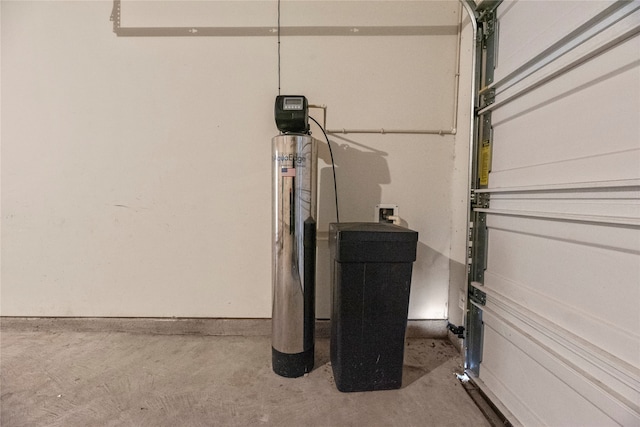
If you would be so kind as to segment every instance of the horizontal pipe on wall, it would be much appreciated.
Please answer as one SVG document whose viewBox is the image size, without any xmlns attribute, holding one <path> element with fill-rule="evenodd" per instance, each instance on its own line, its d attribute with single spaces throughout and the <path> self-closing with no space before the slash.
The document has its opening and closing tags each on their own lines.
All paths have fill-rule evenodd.
<svg viewBox="0 0 640 427">
<path fill-rule="evenodd" d="M 350 133 L 367 134 L 422 134 L 445 135 L 456 135 L 456 129 L 446 130 L 432 130 L 390 129 L 378 128 L 380 129 L 331 129 L 327 130 L 327 133 L 332 134 L 346 134 Z"/>
</svg>

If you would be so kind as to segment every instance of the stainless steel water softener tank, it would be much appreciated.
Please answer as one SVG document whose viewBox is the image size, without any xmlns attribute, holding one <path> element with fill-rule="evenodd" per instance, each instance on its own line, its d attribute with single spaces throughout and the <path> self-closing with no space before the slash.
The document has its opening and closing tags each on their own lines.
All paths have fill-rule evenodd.
<svg viewBox="0 0 640 427">
<path fill-rule="evenodd" d="M 273 265 L 272 276 L 272 363 L 274 372 L 285 377 L 299 377 L 312 370 L 314 362 L 315 287 L 316 229 L 317 203 L 317 140 L 306 134 L 284 134 L 272 138 L 273 163 L 272 168 L 272 195 L 273 199 L 272 258 Z"/>
</svg>

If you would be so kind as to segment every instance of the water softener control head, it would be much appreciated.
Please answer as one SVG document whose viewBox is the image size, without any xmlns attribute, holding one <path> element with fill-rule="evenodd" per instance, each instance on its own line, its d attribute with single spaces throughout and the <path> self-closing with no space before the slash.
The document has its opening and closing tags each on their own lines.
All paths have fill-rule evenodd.
<svg viewBox="0 0 640 427">
<path fill-rule="evenodd" d="M 306 97 L 295 95 L 278 95 L 275 101 L 275 120 L 277 128 L 284 133 L 301 133 L 305 134 L 309 132 L 308 115 L 308 103 Z"/>
</svg>

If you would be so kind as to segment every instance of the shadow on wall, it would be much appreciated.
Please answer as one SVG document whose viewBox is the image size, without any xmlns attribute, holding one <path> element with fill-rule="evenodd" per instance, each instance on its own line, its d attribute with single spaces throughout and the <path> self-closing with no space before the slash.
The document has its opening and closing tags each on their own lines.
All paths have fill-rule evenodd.
<svg viewBox="0 0 640 427">
<path fill-rule="evenodd" d="M 371 222 L 373 218 L 373 207 L 381 202 L 382 185 L 390 183 L 390 172 L 386 158 L 387 153 L 341 136 L 332 135 L 331 142 L 336 169 L 337 188 L 341 222 Z M 329 318 L 331 305 L 330 272 L 330 256 L 328 244 L 328 224 L 336 221 L 336 215 L 333 174 L 331 166 L 326 166 L 319 171 L 318 218 L 318 245 L 316 287 L 316 313 L 318 318 Z M 331 165 L 330 151 L 325 143 L 318 146 L 318 158 Z"/>
<path fill-rule="evenodd" d="M 372 222 L 374 218 L 374 206 L 382 202 L 382 186 L 391 183 L 391 175 L 387 161 L 388 153 L 367 146 L 340 135 L 331 135 L 332 147 L 336 164 L 336 171 L 341 222 Z M 417 247 L 417 258 L 413 265 L 413 271 L 409 312 L 411 319 L 447 319 L 448 307 L 441 302 L 448 300 L 449 286 L 449 258 L 443 254 L 447 248 L 437 248 L 426 245 L 423 236 Z M 332 169 L 328 166 L 321 169 L 319 176 L 318 212 L 319 238 L 317 251 L 316 314 L 318 318 L 329 318 L 331 307 L 330 253 L 328 243 L 328 224 L 336 221 Z M 331 161 L 329 151 L 326 144 L 320 144 L 317 156 L 330 165 Z M 411 224 L 402 221 L 401 226 L 411 228 Z"/>
<path fill-rule="evenodd" d="M 342 136 L 333 135 L 331 141 L 336 169 L 336 177 L 338 189 L 338 200 L 342 222 L 371 222 L 373 217 L 373 206 L 381 202 L 381 185 L 391 183 L 389 167 L 386 158 L 388 154 Z M 321 169 L 319 177 L 320 186 L 318 220 L 319 224 L 326 224 L 336 221 L 333 181 L 333 173 L 330 166 Z M 331 164 L 330 152 L 326 144 L 322 144 L 318 151 L 318 156 L 328 164 Z M 343 143 L 334 141 L 338 139 Z"/>
</svg>

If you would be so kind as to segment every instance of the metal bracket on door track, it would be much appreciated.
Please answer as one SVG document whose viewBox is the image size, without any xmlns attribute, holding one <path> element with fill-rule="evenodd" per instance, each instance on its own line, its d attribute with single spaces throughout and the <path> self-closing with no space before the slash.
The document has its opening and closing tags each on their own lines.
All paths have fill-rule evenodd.
<svg viewBox="0 0 640 427">
<path fill-rule="evenodd" d="M 496 30 L 496 23 L 497 21 L 496 16 L 495 9 L 487 10 L 483 11 L 480 15 L 479 21 L 483 23 L 484 27 L 483 36 L 485 40 L 494 34 Z"/>
<path fill-rule="evenodd" d="M 488 86 L 493 82 L 495 65 L 497 61 L 498 35 L 498 22 L 495 9 L 483 11 L 477 24 L 482 25 L 482 42 L 481 46 L 484 51 L 484 63 L 483 78 L 484 76 L 483 86 Z"/>
<path fill-rule="evenodd" d="M 489 193 L 478 193 L 472 190 L 471 193 L 471 203 L 473 208 L 481 208 L 485 209 L 489 208 L 490 197 Z"/>
<path fill-rule="evenodd" d="M 499 30 L 496 9 L 502 0 L 482 0 L 476 9 L 478 29 L 478 37 L 476 41 L 476 80 L 474 134 L 472 156 L 470 220 L 467 282 L 468 286 L 466 321 L 465 356 L 465 367 L 478 376 L 482 360 L 484 327 L 483 318 L 483 309 L 486 302 L 486 293 L 479 289 L 484 283 L 484 274 L 487 266 L 488 244 L 487 212 L 477 212 L 489 208 L 490 192 L 477 190 L 489 188 L 489 176 L 491 169 L 491 156 L 493 135 L 491 116 L 491 111 L 480 111 L 485 107 L 495 101 L 495 90 L 492 85 L 494 78 L 494 71 L 497 59 L 498 34 Z"/>
<path fill-rule="evenodd" d="M 458 338 L 464 338 L 465 327 L 461 326 L 457 326 L 453 324 L 449 323 L 447 325 L 448 330 L 452 332 L 453 334 L 457 335 Z"/>
<path fill-rule="evenodd" d="M 469 281 L 473 282 L 484 283 L 484 272 L 486 268 L 487 244 L 487 236 L 486 213 L 480 212 L 472 212 L 472 228 L 470 231 L 469 263 L 470 261 L 469 272 Z"/>
<path fill-rule="evenodd" d="M 482 291 L 474 286 L 469 286 L 469 292 L 468 294 L 470 301 L 482 306 L 486 305 L 486 293 Z"/>
<path fill-rule="evenodd" d="M 482 109 L 494 103 L 495 102 L 495 98 L 496 92 L 495 88 L 490 88 L 485 92 L 480 95 L 480 109 Z"/>
</svg>

